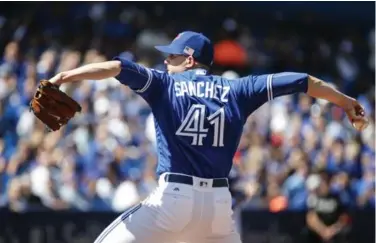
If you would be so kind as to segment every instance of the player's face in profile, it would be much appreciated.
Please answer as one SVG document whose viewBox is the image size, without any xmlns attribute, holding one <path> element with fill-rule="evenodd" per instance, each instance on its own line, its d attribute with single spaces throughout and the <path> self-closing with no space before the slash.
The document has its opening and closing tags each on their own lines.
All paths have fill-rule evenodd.
<svg viewBox="0 0 376 243">
<path fill-rule="evenodd" d="M 183 55 L 176 55 L 170 54 L 165 60 L 164 62 L 167 66 L 168 73 L 173 74 L 171 73 L 175 73 L 184 72 L 186 69 L 187 71 L 187 57 Z"/>
</svg>

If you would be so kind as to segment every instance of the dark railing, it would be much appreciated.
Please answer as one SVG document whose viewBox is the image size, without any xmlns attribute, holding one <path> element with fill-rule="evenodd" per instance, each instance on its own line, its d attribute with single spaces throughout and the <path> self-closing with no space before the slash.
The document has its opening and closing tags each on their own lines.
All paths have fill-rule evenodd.
<svg viewBox="0 0 376 243">
<path fill-rule="evenodd" d="M 113 213 L 105 213 L 57 212 L 34 212 L 19 214 L 4 212 L 0 214 L 0 243 L 92 243 L 97 236 L 118 214 Z M 292 212 L 287 212 L 276 214 L 272 214 L 265 211 L 243 211 L 241 216 L 242 228 L 242 233 L 243 243 L 301 243 L 300 236 L 305 226 L 304 219 L 304 213 Z M 352 224 L 350 233 L 351 243 L 375 243 L 375 220 L 373 211 L 358 211 L 351 213 L 352 220 Z"/>
</svg>

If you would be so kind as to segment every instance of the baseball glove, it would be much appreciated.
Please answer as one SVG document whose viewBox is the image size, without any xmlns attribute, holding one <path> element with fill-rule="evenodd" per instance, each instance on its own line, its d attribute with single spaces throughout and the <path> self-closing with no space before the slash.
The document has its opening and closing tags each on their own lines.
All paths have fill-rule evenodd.
<svg viewBox="0 0 376 243">
<path fill-rule="evenodd" d="M 56 131 L 66 124 L 67 124 L 70 119 L 74 117 L 75 113 L 81 111 L 81 107 L 78 103 L 65 93 L 58 88 L 60 87 L 46 80 L 42 80 L 40 83 L 34 96 L 30 103 L 30 109 L 38 119 L 44 123 L 50 131 Z"/>
</svg>

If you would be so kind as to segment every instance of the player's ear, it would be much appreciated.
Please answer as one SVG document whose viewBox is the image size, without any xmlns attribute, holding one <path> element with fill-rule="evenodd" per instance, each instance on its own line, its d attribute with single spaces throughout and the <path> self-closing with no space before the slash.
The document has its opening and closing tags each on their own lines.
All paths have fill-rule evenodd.
<svg viewBox="0 0 376 243">
<path fill-rule="evenodd" d="M 186 66 L 189 68 L 193 67 L 195 63 L 194 57 L 190 56 L 189 55 L 186 59 Z"/>
</svg>

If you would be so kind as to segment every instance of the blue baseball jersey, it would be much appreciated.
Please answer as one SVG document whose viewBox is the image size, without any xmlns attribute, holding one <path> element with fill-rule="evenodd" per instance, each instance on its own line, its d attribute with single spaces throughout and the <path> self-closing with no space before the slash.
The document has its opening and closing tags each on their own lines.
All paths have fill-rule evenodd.
<svg viewBox="0 0 376 243">
<path fill-rule="evenodd" d="M 244 124 L 250 114 L 266 102 L 279 96 L 302 92 L 306 92 L 308 87 L 308 75 L 303 73 L 281 73 L 256 76 L 252 75 L 233 80 L 228 80 L 220 76 L 210 75 L 204 69 L 195 69 L 176 74 L 171 74 L 147 68 L 132 62 L 116 57 L 122 64 L 122 70 L 116 78 L 123 84 L 128 86 L 144 98 L 151 108 L 154 118 L 158 151 L 158 160 L 157 173 L 171 172 L 180 173 L 205 178 L 216 178 L 227 177 L 231 169 L 234 155 L 237 149 L 242 133 Z"/>
</svg>

